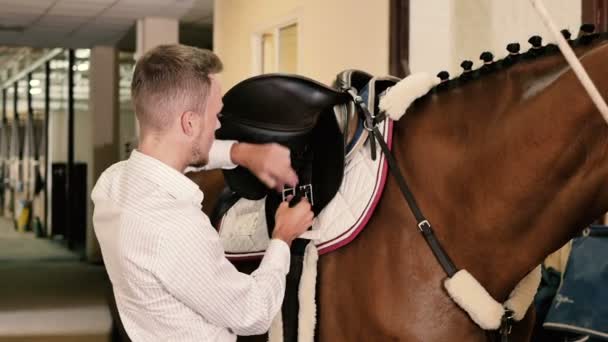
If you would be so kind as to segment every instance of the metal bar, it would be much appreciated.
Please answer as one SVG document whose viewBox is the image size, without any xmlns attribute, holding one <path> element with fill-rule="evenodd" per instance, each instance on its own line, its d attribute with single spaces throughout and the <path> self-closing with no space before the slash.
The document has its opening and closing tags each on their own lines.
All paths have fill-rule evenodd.
<svg viewBox="0 0 608 342">
<path fill-rule="evenodd" d="M 44 136 L 45 140 L 44 145 L 45 146 L 44 153 L 45 166 L 44 168 L 45 172 L 44 179 L 45 179 L 44 186 L 45 187 L 44 194 L 44 226 L 46 230 L 46 235 L 50 237 L 50 232 L 48 229 L 48 217 L 49 213 L 48 211 L 48 207 L 49 186 L 50 180 L 48 176 L 50 174 L 49 165 L 48 151 L 49 139 L 49 126 L 50 104 L 50 75 L 51 71 L 50 66 L 50 61 L 45 61 L 45 83 L 44 106 L 44 128 L 45 132 Z"/>
<path fill-rule="evenodd" d="M 29 118 L 33 117 L 32 97 L 31 91 L 31 87 L 32 73 L 28 73 L 27 76 L 27 84 L 26 88 L 27 94 L 27 101 L 28 117 L 28 121 L 29 119 Z"/>
<path fill-rule="evenodd" d="M 27 94 L 27 111 L 26 128 L 24 131 L 24 144 L 30 144 L 29 149 L 30 156 L 26 156 L 29 158 L 33 157 L 37 159 L 37 149 L 35 144 L 35 140 L 29 138 L 28 133 L 34 135 L 33 114 L 32 96 L 31 91 L 32 87 L 31 85 L 32 77 L 32 73 L 28 73 L 27 78 L 27 84 L 26 88 Z M 32 132 L 27 133 L 28 124 Z"/>
<path fill-rule="evenodd" d="M 75 64 L 75 57 L 74 50 L 70 48 L 69 53 L 68 80 L 68 142 L 68 154 L 67 158 L 68 162 L 73 164 L 74 160 L 74 93 L 75 79 L 74 81 L 75 74 L 74 70 Z"/>
<path fill-rule="evenodd" d="M 18 122 L 19 118 L 18 111 L 18 81 L 15 81 L 13 85 L 14 90 L 13 93 L 13 113 L 14 121 L 16 126 L 14 127 L 18 127 Z"/>
<path fill-rule="evenodd" d="M 542 0 L 530 0 L 532 4 L 548 29 L 551 31 L 557 41 L 558 46 L 567 61 L 596 106 L 606 122 L 608 123 L 608 106 L 596 87 L 585 70 L 572 49 L 552 20 Z"/>
<path fill-rule="evenodd" d="M 18 102 L 18 81 L 15 81 L 13 87 L 14 87 L 13 96 L 13 126 L 10 130 L 17 130 L 19 133 L 19 125 Z M 17 142 L 18 146 L 17 147 L 16 155 L 11 154 L 14 151 L 9 151 L 10 160 L 9 171 L 11 167 L 13 162 L 15 162 L 13 158 L 17 157 L 18 166 L 19 164 L 17 178 L 21 180 L 21 146 L 19 146 L 19 142 Z M 14 184 L 9 188 L 11 189 L 10 194 L 12 200 L 15 204 L 17 201 L 16 194 L 16 190 L 17 189 L 13 188 Z M 12 218 L 13 222 L 16 222 L 16 214 L 15 210 L 16 206 L 14 204 L 12 212 Z M 10 144 L 12 150 L 12 135 L 10 138 Z M 17 229 L 17 225 L 15 223 L 15 229 Z M 9 176 L 10 174 L 13 172 L 9 172 Z"/>
<path fill-rule="evenodd" d="M 68 128 L 67 150 L 66 185 L 66 200 L 67 204 L 65 213 L 66 217 L 66 231 L 68 246 L 71 249 L 75 248 L 73 220 L 73 213 L 71 212 L 72 204 L 72 182 L 74 159 L 74 83 L 75 52 L 73 48 L 68 51 Z"/>
<path fill-rule="evenodd" d="M 7 88 L 2 89 L 2 93 L 3 97 L 2 102 L 2 118 L 1 125 L 2 129 L 0 133 L 0 147 L 3 147 L 0 151 L 0 161 L 1 174 L 0 181 L 2 185 L 2 192 L 0 195 L 1 200 L 0 204 L 6 209 L 5 203 L 9 200 L 7 195 L 8 177 L 8 163 L 7 161 L 9 157 L 8 144 L 8 138 L 4 135 L 7 135 L 8 131 L 8 126 L 6 117 L 7 115 Z M 5 156 L 5 150 L 8 153 Z M 4 208 L 3 211 L 4 214 Z"/>
<path fill-rule="evenodd" d="M 49 61 L 63 52 L 65 50 L 58 48 L 50 51 L 47 55 L 43 56 L 31 64 L 26 68 L 9 79 L 2 84 L 3 89 L 8 87 L 15 82 L 16 82 L 26 76 L 27 74 L 32 72 L 45 63 Z"/>
<path fill-rule="evenodd" d="M 7 110 L 7 89 L 2 89 L 3 100 L 2 101 L 2 120 L 3 124 L 6 120 Z"/>
</svg>

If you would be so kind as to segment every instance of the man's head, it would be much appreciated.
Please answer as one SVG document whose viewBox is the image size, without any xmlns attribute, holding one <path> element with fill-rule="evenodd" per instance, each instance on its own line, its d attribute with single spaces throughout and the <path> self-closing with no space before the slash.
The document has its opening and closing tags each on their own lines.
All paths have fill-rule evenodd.
<svg viewBox="0 0 608 342">
<path fill-rule="evenodd" d="M 149 51 L 139 59 L 135 67 L 131 88 L 133 103 L 136 115 L 139 121 L 141 140 L 153 139 L 160 145 L 170 145 L 181 150 L 176 152 L 189 156 L 188 164 L 197 166 L 206 164 L 210 147 L 218 124 L 217 115 L 222 107 L 220 86 L 214 75 L 222 71 L 222 63 L 212 51 L 181 45 L 161 45 Z"/>
</svg>

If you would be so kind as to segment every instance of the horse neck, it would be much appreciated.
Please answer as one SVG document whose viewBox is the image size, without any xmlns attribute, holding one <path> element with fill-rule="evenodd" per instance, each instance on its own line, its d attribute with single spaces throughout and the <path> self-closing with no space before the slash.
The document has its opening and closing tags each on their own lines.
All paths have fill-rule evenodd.
<svg viewBox="0 0 608 342">
<path fill-rule="evenodd" d="M 520 143 L 512 148 L 512 153 L 519 153 L 521 162 L 530 167 L 530 171 L 521 173 L 528 181 L 527 187 L 538 192 L 525 195 L 530 200 L 541 201 L 533 206 L 537 208 L 528 215 L 531 228 L 521 227 L 517 237 L 523 238 L 527 235 L 530 243 L 538 246 L 537 258 L 541 260 L 548 254 L 561 246 L 587 225 L 608 211 L 608 196 L 602 193 L 608 178 L 607 148 L 608 138 L 608 126 L 572 71 L 564 74 L 542 93 L 514 108 L 513 111 L 521 111 L 519 117 L 514 112 L 511 128 L 520 132 Z M 608 96 L 608 71 L 605 66 L 608 55 L 608 45 L 604 44 L 586 53 L 581 59 L 604 98 Z M 510 169 L 505 172 L 515 172 L 514 164 L 510 164 Z M 533 123 L 531 127 L 526 121 Z"/>
<path fill-rule="evenodd" d="M 515 69 L 472 82 L 453 91 L 428 97 L 396 129 L 395 152 L 421 207 L 435 227 L 439 238 L 459 268 L 465 268 L 475 275 L 495 298 L 504 299 L 522 277 L 552 252 L 569 240 L 576 232 L 608 210 L 608 196 L 600 191 L 607 185 L 608 171 L 606 148 L 608 133 L 606 125 L 572 72 L 560 73 L 564 63 L 544 62 L 544 69 L 532 74 L 534 78 L 525 77 Z M 608 75 L 601 63 L 608 54 L 608 46 L 589 52 L 583 61 L 603 94 L 608 94 Z M 548 76 L 560 74 L 531 95 L 529 86 L 541 76 Z"/>
</svg>

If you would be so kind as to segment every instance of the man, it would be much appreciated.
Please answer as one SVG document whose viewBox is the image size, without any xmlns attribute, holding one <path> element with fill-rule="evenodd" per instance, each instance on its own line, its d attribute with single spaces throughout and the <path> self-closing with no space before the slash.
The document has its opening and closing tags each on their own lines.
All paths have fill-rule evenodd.
<svg viewBox="0 0 608 342">
<path fill-rule="evenodd" d="M 288 245 L 311 225 L 313 217 L 309 203 L 303 200 L 291 209 L 285 202 L 278 208 L 273 238 L 259 268 L 250 275 L 239 273 L 227 260 L 216 232 L 201 210 L 203 192 L 182 173 L 188 166 L 233 167 L 237 164 L 247 167 L 269 186 L 279 189 L 286 184 L 295 185 L 297 178 L 290 164 L 289 151 L 278 145 L 252 145 L 223 141 L 214 141 L 214 130 L 219 127 L 217 116 L 222 107 L 220 86 L 215 75 L 222 69 L 221 62 L 212 52 L 179 45 L 158 46 L 140 58 L 135 67 L 132 84 L 132 97 L 140 128 L 140 145 L 127 160 L 113 165 L 102 174 L 91 195 L 95 205 L 93 221 L 107 270 L 112 283 L 120 316 L 132 341 L 234 341 L 237 335 L 261 334 L 267 331 L 282 302 L 290 255 Z"/>
</svg>

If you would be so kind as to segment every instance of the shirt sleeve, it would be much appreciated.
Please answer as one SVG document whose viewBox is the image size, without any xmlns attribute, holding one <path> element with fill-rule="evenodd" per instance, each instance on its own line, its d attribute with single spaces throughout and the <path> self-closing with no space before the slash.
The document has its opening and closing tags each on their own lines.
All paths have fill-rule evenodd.
<svg viewBox="0 0 608 342">
<path fill-rule="evenodd" d="M 208 161 L 207 165 L 198 168 L 196 167 L 187 167 L 184 173 L 201 171 L 204 170 L 211 170 L 220 168 L 225 169 L 232 169 L 238 166 L 234 163 L 231 158 L 231 148 L 238 141 L 230 140 L 219 140 L 215 139 L 211 147 L 209 152 Z"/>
<path fill-rule="evenodd" d="M 192 224 L 163 238 L 160 257 L 158 263 L 158 277 L 169 292 L 214 325 L 231 329 L 237 335 L 258 335 L 266 332 L 281 307 L 285 291 L 286 275 L 289 271 L 290 252 L 287 244 L 280 240 L 272 240 L 258 269 L 250 275 L 239 272 L 226 258 L 219 237 L 205 215 L 201 214 L 203 224 Z"/>
</svg>

